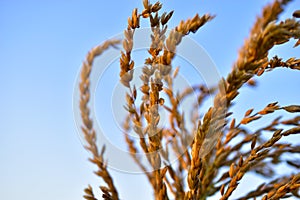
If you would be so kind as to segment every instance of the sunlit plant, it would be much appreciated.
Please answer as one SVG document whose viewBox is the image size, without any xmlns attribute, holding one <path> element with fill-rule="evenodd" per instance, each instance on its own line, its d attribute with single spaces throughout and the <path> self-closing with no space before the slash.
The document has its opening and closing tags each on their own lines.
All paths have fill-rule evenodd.
<svg viewBox="0 0 300 200">
<path fill-rule="evenodd" d="M 192 87 L 184 88 L 178 92 L 173 90 L 173 85 L 180 68 L 175 67 L 174 59 L 176 55 L 176 51 L 185 36 L 194 33 L 215 17 L 209 14 L 201 15 L 197 14 L 190 19 L 183 20 L 174 28 L 168 32 L 168 23 L 174 12 L 162 12 L 162 4 L 158 2 L 152 4 L 147 0 L 143 0 L 143 10 L 134 9 L 128 20 L 128 25 L 124 33 L 124 41 L 109 40 L 98 46 L 91 49 L 82 65 L 80 86 L 80 108 L 82 120 L 82 130 L 86 143 L 86 148 L 91 154 L 90 161 L 99 167 L 95 174 L 104 180 L 105 185 L 100 186 L 102 198 L 112 200 L 121 199 L 107 165 L 109 158 L 104 159 L 105 147 L 97 147 L 96 142 L 97 134 L 90 116 L 90 109 L 88 104 L 90 100 L 90 77 L 94 59 L 110 47 L 123 47 L 120 56 L 120 81 L 127 90 L 124 103 L 127 114 L 124 118 L 124 130 L 135 133 L 138 139 L 133 139 L 128 133 L 123 136 L 133 160 L 145 174 L 153 190 L 154 199 L 160 200 L 173 198 L 178 200 L 199 199 L 205 199 L 218 193 L 222 200 L 229 199 L 247 173 L 251 172 L 266 177 L 266 182 L 255 188 L 248 187 L 249 192 L 238 199 L 278 199 L 291 196 L 300 198 L 298 193 L 300 185 L 300 164 L 299 160 L 300 144 L 297 140 L 293 143 L 283 142 L 282 139 L 300 133 L 300 116 L 294 115 L 300 111 L 300 105 L 281 105 L 275 100 L 257 111 L 251 108 L 245 112 L 244 116 L 240 121 L 234 118 L 231 110 L 233 102 L 239 94 L 241 88 L 247 86 L 255 86 L 255 78 L 264 80 L 262 74 L 271 73 L 274 68 L 288 68 L 285 70 L 299 70 L 300 59 L 294 58 L 283 60 L 279 55 L 269 58 L 268 53 L 274 46 L 286 43 L 292 39 L 296 40 L 295 48 L 300 44 L 300 23 L 298 19 L 300 15 L 300 11 L 295 11 L 292 17 L 283 21 L 278 21 L 278 17 L 289 0 L 277 0 L 263 8 L 261 16 L 257 17 L 248 37 L 241 48 L 236 61 L 233 65 L 231 72 L 214 87 L 209 87 L 200 83 Z M 147 20 L 151 28 L 151 42 L 140 78 L 143 84 L 138 88 L 132 81 L 134 75 L 135 63 L 132 57 L 135 31 L 140 28 L 140 20 Z M 195 113 L 189 122 L 185 118 L 182 110 L 178 108 L 181 100 L 193 94 L 197 94 L 197 102 L 193 103 Z M 258 122 L 267 115 L 271 115 L 281 110 L 290 114 L 288 119 L 276 118 L 268 123 L 262 123 L 253 132 L 253 128 L 248 128 L 254 121 Z M 162 128 L 158 126 L 160 119 L 159 109 L 165 109 L 168 115 L 168 124 Z M 92 187 L 88 186 L 85 190 L 84 198 L 88 200 L 97 200 Z M 275 173 L 275 166 L 284 164 L 290 174 L 279 175 Z M 209 95 L 214 96 L 213 105 L 208 108 L 201 107 Z M 178 155 L 178 160 L 175 164 L 168 162 L 170 149 Z M 138 156 L 141 152 L 147 156 L 147 167 Z M 142 97 L 138 102 L 137 96 Z M 193 126 L 187 126 L 190 122 Z"/>
</svg>

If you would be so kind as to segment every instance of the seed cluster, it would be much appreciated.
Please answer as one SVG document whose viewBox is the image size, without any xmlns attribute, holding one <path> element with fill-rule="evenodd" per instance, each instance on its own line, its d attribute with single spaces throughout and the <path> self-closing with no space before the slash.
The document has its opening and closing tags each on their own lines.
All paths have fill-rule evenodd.
<svg viewBox="0 0 300 200">
<path fill-rule="evenodd" d="M 277 68 L 286 68 L 292 70 L 299 70 L 300 58 L 290 58 L 285 61 L 278 56 L 268 58 L 268 52 L 276 45 L 281 45 L 292 39 L 297 39 L 295 47 L 299 45 L 300 33 L 299 10 L 293 13 L 293 18 L 278 22 L 278 17 L 283 11 L 285 6 L 291 0 L 277 0 L 263 8 L 262 15 L 257 18 L 248 38 L 239 52 L 237 60 L 226 78 L 222 78 L 216 87 L 208 88 L 201 84 L 186 88 L 178 92 L 174 90 L 174 83 L 180 68 L 173 66 L 177 48 L 185 36 L 196 31 L 215 17 L 208 14 L 201 16 L 197 14 L 191 19 L 183 20 L 167 34 L 168 23 L 175 11 L 161 13 L 162 5 L 159 1 L 153 4 L 147 0 L 143 0 L 143 8 L 140 13 L 136 8 L 128 19 L 128 24 L 124 33 L 123 48 L 120 59 L 120 81 L 128 90 L 125 100 L 127 115 L 124 119 L 124 137 L 133 160 L 144 172 L 153 190 L 154 199 L 163 200 L 173 197 L 177 200 L 205 199 L 219 192 L 222 200 L 229 199 L 247 173 L 251 172 L 263 176 L 267 181 L 238 199 L 278 199 L 291 196 L 300 198 L 299 192 L 300 184 L 300 162 L 296 159 L 300 152 L 300 146 L 299 142 L 295 144 L 282 142 L 282 138 L 300 135 L 300 116 L 293 116 L 287 119 L 276 118 L 268 124 L 264 123 L 254 131 L 249 129 L 249 125 L 258 122 L 267 115 L 271 116 L 280 111 L 293 115 L 300 112 L 300 105 L 290 105 L 282 106 L 277 102 L 270 103 L 260 110 L 248 109 L 241 120 L 233 118 L 230 111 L 233 102 L 239 94 L 241 88 L 247 86 L 256 87 L 255 77 L 260 78 L 266 72 L 270 72 Z M 109 47 L 117 45 L 120 41 L 108 41 L 89 52 L 82 67 L 80 87 L 80 107 L 83 125 L 82 130 L 87 143 L 86 148 L 91 152 L 92 156 L 90 160 L 98 166 L 96 174 L 102 178 L 107 185 L 100 187 L 104 199 L 115 200 L 120 199 L 117 191 L 103 157 L 105 146 L 99 153 L 96 143 L 96 136 L 88 105 L 90 98 L 90 82 L 89 77 L 92 69 L 93 59 Z M 151 27 L 151 44 L 148 51 L 150 57 L 146 57 L 140 78 L 143 84 L 139 89 L 132 82 L 135 64 L 132 55 L 135 31 L 140 27 L 140 20 L 148 20 Z M 197 101 L 193 105 L 191 121 L 185 120 L 185 113 L 179 109 L 180 103 L 192 94 L 197 94 Z M 281 176 L 276 175 L 275 166 L 284 164 L 294 173 Z M 161 119 L 159 109 L 164 109 L 168 114 L 168 124 L 162 128 L 158 126 Z M 201 107 L 209 95 L 214 95 L 213 106 L 206 109 Z M 91 186 L 85 189 L 85 199 L 92 200 L 96 199 Z M 178 162 L 171 163 L 169 153 L 172 149 L 178 158 Z M 145 154 L 150 167 L 141 162 L 139 154 Z M 131 138 L 129 133 L 133 131 L 137 135 L 138 139 Z M 141 104 L 137 104 L 137 97 L 141 97 Z M 193 124 L 192 128 L 188 127 L 188 123 Z"/>
</svg>

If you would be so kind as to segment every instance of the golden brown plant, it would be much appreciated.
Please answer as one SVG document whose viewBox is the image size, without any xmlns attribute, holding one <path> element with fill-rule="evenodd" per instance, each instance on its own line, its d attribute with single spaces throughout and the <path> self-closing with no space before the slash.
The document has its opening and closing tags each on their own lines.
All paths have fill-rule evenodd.
<svg viewBox="0 0 300 200">
<path fill-rule="evenodd" d="M 139 13 L 137 9 L 133 9 L 132 16 L 128 18 L 128 25 L 124 33 L 123 47 L 120 58 L 120 81 L 128 90 L 125 101 L 128 114 L 124 119 L 124 130 L 128 132 L 133 130 L 139 138 L 137 141 L 124 134 L 127 145 L 133 159 L 146 175 L 153 190 L 154 198 L 159 200 L 168 199 L 172 197 L 179 200 L 205 199 L 210 196 L 220 193 L 222 200 L 229 199 L 247 173 L 252 172 L 273 180 L 263 184 L 239 199 L 261 198 L 266 199 L 278 199 L 289 196 L 300 197 L 298 193 L 300 186 L 299 160 L 292 160 L 284 156 L 285 154 L 300 155 L 300 144 L 292 144 L 281 142 L 281 138 L 300 133 L 300 116 L 295 116 L 287 121 L 277 118 L 254 131 L 247 129 L 249 124 L 275 112 L 282 110 L 291 113 L 300 112 L 300 105 L 280 106 L 277 102 L 271 103 L 261 110 L 256 112 L 252 109 L 246 111 L 244 117 L 239 121 L 233 118 L 229 119 L 232 103 L 239 93 L 240 88 L 247 84 L 256 85 L 252 79 L 281 66 L 295 71 L 300 69 L 300 60 L 296 58 L 290 58 L 284 62 L 279 56 L 268 59 L 268 52 L 276 45 L 281 45 L 292 39 L 298 40 L 295 47 L 299 44 L 300 32 L 299 11 L 295 11 L 292 18 L 278 22 L 278 17 L 289 0 L 276 0 L 264 8 L 261 16 L 257 18 L 248 38 L 239 52 L 237 60 L 228 76 L 220 80 L 218 87 L 210 88 L 200 85 L 184 89 L 177 94 L 173 91 L 174 80 L 177 75 L 179 68 L 173 67 L 173 60 L 176 55 L 176 49 L 186 35 L 197 31 L 215 17 L 208 14 L 201 16 L 197 14 L 191 19 L 184 20 L 167 35 L 168 23 L 174 11 L 161 13 L 162 5 L 159 1 L 152 5 L 148 0 L 143 0 L 144 10 Z M 102 178 L 107 185 L 100 187 L 104 199 L 119 200 L 119 195 L 103 157 L 105 147 L 99 152 L 96 142 L 96 134 L 88 105 L 90 98 L 90 75 L 95 57 L 111 46 L 118 45 L 119 41 L 108 41 L 92 49 L 88 54 L 82 66 L 80 88 L 80 107 L 83 124 L 82 131 L 87 143 L 86 147 L 92 154 L 91 162 L 95 163 L 98 168 L 96 174 Z M 151 27 L 151 44 L 148 50 L 149 56 L 145 61 L 141 78 L 143 84 L 138 90 L 132 82 L 135 66 L 131 55 L 133 48 L 135 31 L 140 27 L 140 20 L 148 19 Z M 197 110 L 209 95 L 214 95 L 213 105 L 204 113 L 202 118 L 198 114 L 192 119 L 193 127 L 190 131 L 186 126 L 187 122 L 179 108 L 179 102 L 195 92 L 198 96 L 198 101 L 194 104 Z M 287 162 L 287 166 L 297 170 L 292 174 L 281 177 L 276 176 L 274 166 Z M 160 120 L 159 108 L 165 109 L 169 115 L 169 124 L 163 128 L 157 128 Z M 176 164 L 169 163 L 169 151 L 170 147 L 179 156 Z M 84 199 L 97 200 L 90 185 L 85 191 Z M 139 160 L 138 153 L 144 153 L 151 168 L 150 170 Z M 143 95 L 141 103 L 136 102 L 137 94 Z M 271 132 L 272 136 L 268 137 L 265 132 Z M 170 104 L 166 104 L 167 99 Z"/>
</svg>

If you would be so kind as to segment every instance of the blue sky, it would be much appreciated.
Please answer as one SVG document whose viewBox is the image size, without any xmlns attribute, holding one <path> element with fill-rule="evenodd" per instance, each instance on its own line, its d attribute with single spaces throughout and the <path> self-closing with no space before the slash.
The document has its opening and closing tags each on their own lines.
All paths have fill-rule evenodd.
<svg viewBox="0 0 300 200">
<path fill-rule="evenodd" d="M 94 167 L 87 161 L 88 153 L 83 149 L 74 123 L 72 105 L 72 98 L 75 81 L 86 53 L 92 47 L 117 34 L 121 33 L 126 26 L 127 18 L 135 7 L 142 8 L 142 1 L 130 0 L 123 1 L 69 0 L 46 0 L 42 1 L 32 0 L 23 1 L 19 0 L 0 0 L 0 57 L 1 61 L 0 86 L 1 95 L 0 140 L 0 198 L 15 200 L 19 199 L 26 200 L 45 199 L 43 200 L 62 199 L 67 200 L 82 199 L 83 189 L 87 184 L 99 185 L 100 181 L 92 173 Z M 194 16 L 195 12 L 202 14 L 209 12 L 218 16 L 192 37 L 206 50 L 215 63 L 222 76 L 226 75 L 230 70 L 232 64 L 236 58 L 238 49 L 242 44 L 261 9 L 268 1 L 254 0 L 237 1 L 227 0 L 220 2 L 216 0 L 188 1 L 162 1 L 165 11 L 176 10 L 169 26 L 174 27 L 182 19 Z M 241 114 L 254 104 L 248 100 L 252 99 L 256 102 L 254 106 L 258 109 L 277 99 L 281 105 L 294 104 L 299 104 L 299 95 L 296 88 L 300 85 L 299 72 L 291 73 L 287 70 L 279 70 L 263 76 L 257 89 L 243 89 L 244 93 L 236 100 L 244 102 L 234 108 Z M 133 199 L 132 193 L 133 189 L 140 195 L 151 195 L 151 191 L 144 190 L 146 184 L 140 184 L 144 179 L 140 176 L 131 176 L 117 172 L 112 172 L 119 177 L 117 183 L 124 199 Z M 299 57 L 299 49 L 291 49 L 292 43 L 270 52 L 286 58 L 290 55 Z M 290 17 L 293 11 L 300 8 L 300 1 L 295 1 L 287 7 L 287 11 L 282 17 Z M 280 95 L 276 91 L 280 90 Z"/>
</svg>

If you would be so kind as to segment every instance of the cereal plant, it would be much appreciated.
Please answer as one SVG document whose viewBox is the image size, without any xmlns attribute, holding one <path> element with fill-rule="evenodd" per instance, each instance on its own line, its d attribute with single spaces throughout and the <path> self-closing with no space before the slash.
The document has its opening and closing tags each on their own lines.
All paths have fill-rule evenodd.
<svg viewBox="0 0 300 200">
<path fill-rule="evenodd" d="M 299 160 L 300 146 L 299 140 L 289 143 L 281 140 L 296 135 L 299 139 L 300 127 L 300 105 L 282 105 L 275 100 L 259 110 L 250 109 L 245 111 L 244 117 L 240 120 L 234 118 L 231 109 L 234 101 L 239 94 L 241 88 L 249 85 L 255 87 L 256 80 L 263 81 L 263 73 L 271 73 L 276 68 L 283 68 L 297 72 L 300 68 L 300 59 L 294 58 L 283 60 L 280 56 L 268 57 L 270 50 L 275 46 L 295 40 L 295 49 L 300 43 L 300 11 L 296 10 L 290 18 L 283 21 L 278 21 L 278 17 L 283 11 L 285 6 L 291 0 L 277 0 L 265 6 L 253 26 L 248 37 L 239 51 L 236 61 L 227 77 L 221 78 L 216 86 L 210 86 L 200 83 L 175 91 L 174 85 L 183 66 L 178 67 L 174 62 L 178 48 L 187 36 L 203 29 L 215 16 L 208 14 L 201 15 L 197 14 L 189 19 L 183 20 L 174 28 L 168 26 L 168 22 L 172 17 L 173 11 L 164 12 L 160 2 L 151 3 L 147 0 L 143 0 L 143 10 L 134 9 L 128 21 L 123 40 L 109 40 L 89 51 L 82 66 L 80 81 L 80 107 L 82 122 L 81 129 L 86 142 L 85 148 L 91 153 L 90 161 L 97 166 L 96 175 L 102 178 L 105 184 L 100 186 L 103 199 L 112 200 L 123 199 L 113 181 L 119 177 L 112 177 L 108 166 L 110 158 L 105 157 L 105 146 L 96 145 L 97 133 L 92 120 L 89 104 L 91 97 L 90 84 L 94 58 L 104 55 L 106 50 L 111 47 L 121 49 L 119 60 L 120 70 L 120 81 L 127 92 L 124 98 L 124 108 L 128 114 L 124 116 L 123 131 L 131 134 L 124 134 L 124 139 L 133 162 L 144 172 L 153 191 L 153 199 L 161 200 L 172 199 L 183 200 L 204 199 L 218 195 L 220 200 L 231 199 L 233 193 L 239 186 L 240 181 L 250 172 L 265 177 L 266 181 L 256 188 L 247 187 L 248 193 L 238 199 L 279 199 L 289 197 L 300 198 L 299 190 L 300 184 L 300 164 Z M 135 35 L 140 26 L 142 20 L 149 22 L 151 43 L 139 78 L 143 85 L 137 86 L 133 80 L 137 67 L 132 54 L 135 42 Z M 288 119 L 276 118 L 268 123 L 262 123 L 253 130 L 252 124 L 261 120 L 267 115 L 271 116 L 278 111 L 290 113 Z M 180 102 L 192 95 L 196 95 L 196 101 L 192 105 L 191 117 L 186 119 L 184 110 L 180 108 Z M 89 185 L 85 190 L 84 198 L 88 200 L 96 200 L 102 197 L 96 197 L 94 189 Z M 167 114 L 167 122 L 163 127 L 159 126 L 161 118 L 160 110 L 164 110 Z M 275 167 L 284 164 L 286 169 L 285 175 L 277 175 Z M 210 95 L 214 98 L 211 107 L 202 107 Z M 177 157 L 176 162 L 171 161 L 171 153 Z M 141 160 L 141 154 L 146 158 Z"/>
</svg>

